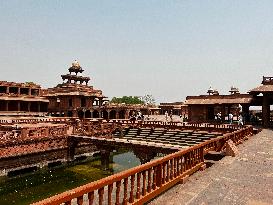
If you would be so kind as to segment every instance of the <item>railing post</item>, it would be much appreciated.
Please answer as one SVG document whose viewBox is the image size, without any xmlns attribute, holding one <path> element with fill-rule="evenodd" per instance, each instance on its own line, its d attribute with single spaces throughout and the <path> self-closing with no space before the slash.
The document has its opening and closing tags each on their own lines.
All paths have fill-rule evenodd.
<svg viewBox="0 0 273 205">
<path fill-rule="evenodd" d="M 204 146 L 203 146 L 199 148 L 200 150 L 200 162 L 204 162 Z"/>
<path fill-rule="evenodd" d="M 99 205 L 102 205 L 103 203 L 104 187 L 103 187 L 98 190 L 99 198 Z"/>
<path fill-rule="evenodd" d="M 124 192 L 123 205 L 127 205 L 128 201 L 127 194 L 128 182 L 128 178 L 125 178 L 124 181 Z"/>
<path fill-rule="evenodd" d="M 152 169 L 150 169 L 152 168 L 148 169 L 148 178 L 147 191 L 148 193 L 151 192 L 151 186 L 152 188 L 151 183 L 151 175 Z"/>
<path fill-rule="evenodd" d="M 134 202 L 134 187 L 135 179 L 135 175 L 132 175 L 131 178 L 131 188 L 129 202 L 132 203 Z"/>
<path fill-rule="evenodd" d="M 119 205 L 120 203 L 120 197 L 119 199 L 120 195 L 119 197 L 120 191 L 121 181 L 117 181 L 116 184 L 116 201 L 115 205 Z"/>
<path fill-rule="evenodd" d="M 137 173 L 137 185 L 136 198 L 139 199 L 140 197 L 140 177 L 141 177 L 140 173 Z"/>
<path fill-rule="evenodd" d="M 109 184 L 108 187 L 108 205 L 112 205 L 112 196 L 113 184 Z"/>
<path fill-rule="evenodd" d="M 161 187 L 162 183 L 162 164 L 159 164 L 156 169 L 156 185 L 157 187 Z"/>
</svg>

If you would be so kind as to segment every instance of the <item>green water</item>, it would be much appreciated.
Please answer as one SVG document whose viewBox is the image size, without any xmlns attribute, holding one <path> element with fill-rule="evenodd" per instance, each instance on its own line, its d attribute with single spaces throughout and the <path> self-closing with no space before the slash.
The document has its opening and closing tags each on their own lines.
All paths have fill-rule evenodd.
<svg viewBox="0 0 273 205">
<path fill-rule="evenodd" d="M 101 169 L 100 159 L 95 160 L 93 159 L 87 160 L 83 162 L 72 165 L 49 169 L 47 168 L 41 169 L 33 173 L 26 174 L 15 177 L 0 177 L 0 205 L 9 205 L 11 204 L 22 205 L 31 203 L 65 191 L 90 182 L 95 181 L 102 178 L 127 169 L 140 165 L 139 159 L 131 152 L 124 153 L 113 155 L 113 163 L 110 164 L 110 169 L 106 171 Z"/>
</svg>

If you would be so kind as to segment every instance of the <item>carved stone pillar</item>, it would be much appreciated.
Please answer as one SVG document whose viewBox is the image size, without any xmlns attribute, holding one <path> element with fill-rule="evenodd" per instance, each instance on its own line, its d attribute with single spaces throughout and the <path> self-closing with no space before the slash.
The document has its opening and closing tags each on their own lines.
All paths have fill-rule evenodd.
<svg viewBox="0 0 273 205">
<path fill-rule="evenodd" d="M 31 107 L 31 102 L 28 102 L 28 109 L 27 107 L 28 111 L 29 113 L 31 110 L 30 111 Z"/>
<path fill-rule="evenodd" d="M 130 111 L 131 110 L 126 110 L 125 115 L 125 119 L 129 119 L 130 115 L 129 117 Z"/>
<path fill-rule="evenodd" d="M 266 93 L 265 95 L 264 93 L 263 97 L 262 112 L 263 126 L 265 127 L 269 127 L 270 123 L 270 109 L 269 98 Z"/>
<path fill-rule="evenodd" d="M 101 165 L 103 170 L 107 170 L 109 169 L 110 159 L 110 152 L 111 151 L 102 149 L 101 151 L 100 149 L 101 159 Z"/>
<path fill-rule="evenodd" d="M 8 111 L 9 109 L 9 101 L 6 101 L 5 107 L 5 111 Z"/>
<path fill-rule="evenodd" d="M 74 137 L 70 136 L 67 139 L 67 148 L 68 146 L 67 153 L 67 161 L 70 162 L 74 160 L 75 154 L 75 149 L 77 145 L 78 142 L 75 141 Z"/>
<path fill-rule="evenodd" d="M 37 107 L 38 105 L 38 111 L 39 113 L 41 109 L 41 105 L 39 101 Z"/>
<path fill-rule="evenodd" d="M 242 105 L 242 112 L 244 119 L 242 120 L 246 121 L 243 123 L 248 122 L 250 121 L 249 116 L 249 105 L 248 104 L 246 105 Z"/>
<path fill-rule="evenodd" d="M 17 103 L 17 111 L 20 111 L 21 105 L 19 100 Z"/>
</svg>

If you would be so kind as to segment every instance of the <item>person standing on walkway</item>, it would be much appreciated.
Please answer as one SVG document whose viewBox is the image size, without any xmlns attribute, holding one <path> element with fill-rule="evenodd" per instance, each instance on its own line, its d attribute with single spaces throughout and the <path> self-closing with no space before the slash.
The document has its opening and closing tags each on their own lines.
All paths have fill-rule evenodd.
<svg viewBox="0 0 273 205">
<path fill-rule="evenodd" d="M 243 126 L 243 118 L 241 114 L 238 116 L 238 124 L 239 126 Z"/>
<path fill-rule="evenodd" d="M 172 110 L 170 113 L 170 121 L 172 121 Z"/>
<path fill-rule="evenodd" d="M 222 116 L 220 111 L 218 114 L 217 112 L 217 120 L 220 124 L 222 120 Z"/>
<path fill-rule="evenodd" d="M 165 111 L 165 116 L 166 122 L 168 119 L 168 113 L 169 112 Z"/>
<path fill-rule="evenodd" d="M 229 122 L 229 124 L 232 124 L 233 122 L 233 114 L 231 113 L 230 112 L 228 116 Z"/>
</svg>

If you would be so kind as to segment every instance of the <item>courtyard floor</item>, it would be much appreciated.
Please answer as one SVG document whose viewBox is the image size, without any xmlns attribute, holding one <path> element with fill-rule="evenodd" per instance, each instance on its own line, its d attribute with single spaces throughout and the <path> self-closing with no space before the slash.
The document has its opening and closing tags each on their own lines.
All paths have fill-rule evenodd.
<svg viewBox="0 0 273 205">
<path fill-rule="evenodd" d="M 204 171 L 200 171 L 189 177 L 188 181 L 184 184 L 179 184 L 159 196 L 149 203 L 149 205 L 219 205 L 217 204 L 226 205 L 238 204 L 247 205 L 266 205 L 273 204 L 273 131 L 269 129 L 263 129 L 261 132 L 253 136 L 238 146 L 239 154 L 235 157 L 225 157 L 218 161 L 213 161 L 214 164 L 205 170 Z"/>
</svg>

